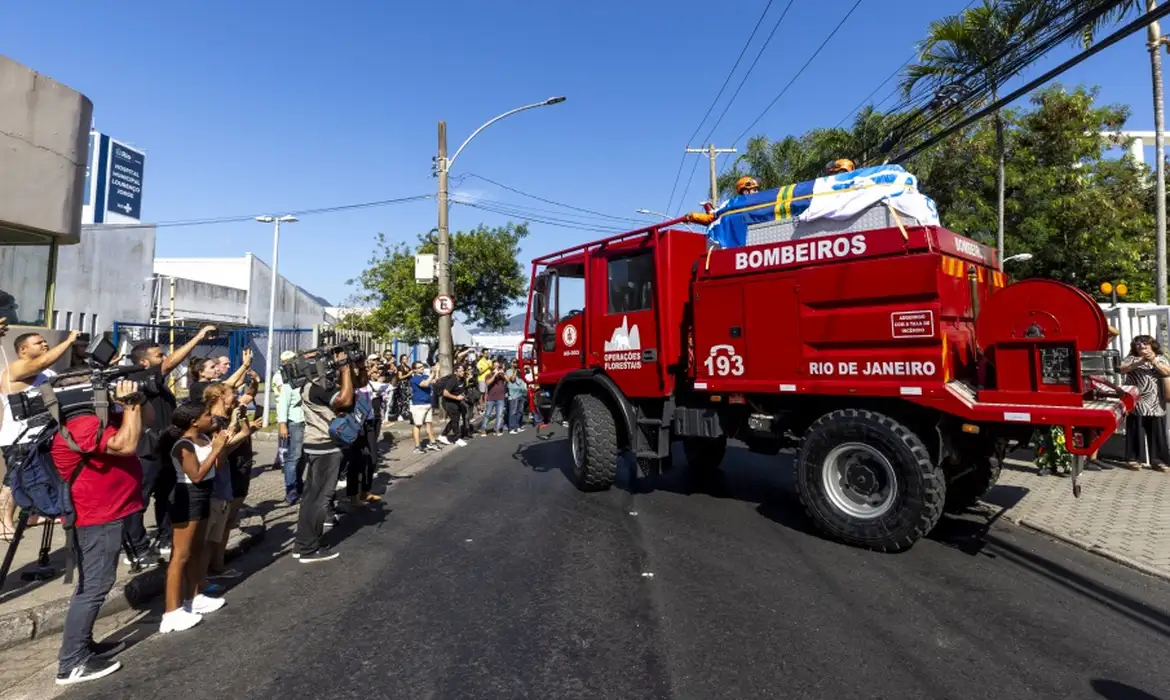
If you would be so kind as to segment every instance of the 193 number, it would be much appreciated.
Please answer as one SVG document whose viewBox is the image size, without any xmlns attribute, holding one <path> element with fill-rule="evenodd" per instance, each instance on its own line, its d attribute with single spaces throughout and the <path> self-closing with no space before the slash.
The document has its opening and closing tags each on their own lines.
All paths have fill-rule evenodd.
<svg viewBox="0 0 1170 700">
<path fill-rule="evenodd" d="M 742 356 L 738 355 L 733 345 L 716 345 L 711 348 L 710 353 L 704 362 L 708 374 L 712 376 L 742 376 L 745 371 L 744 362 Z"/>
</svg>

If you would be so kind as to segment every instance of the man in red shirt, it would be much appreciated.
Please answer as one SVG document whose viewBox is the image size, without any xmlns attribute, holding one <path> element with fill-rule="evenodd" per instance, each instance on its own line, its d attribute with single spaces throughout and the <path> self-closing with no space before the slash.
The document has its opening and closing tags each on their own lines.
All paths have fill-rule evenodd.
<svg viewBox="0 0 1170 700">
<path fill-rule="evenodd" d="M 88 457 L 73 451 L 60 433 L 54 437 L 51 449 L 53 461 L 66 483 L 78 473 L 70 491 L 76 515 L 75 544 L 78 572 L 78 580 L 66 614 L 56 684 L 65 685 L 101 678 L 118 670 L 122 664 L 109 659 L 125 647 L 124 643 L 96 644 L 93 639 L 93 627 L 102 604 L 114 584 L 126 518 L 143 509 L 141 492 L 142 468 L 136 453 L 142 430 L 141 395 L 135 382 L 119 381 L 114 392 L 114 400 L 123 410 L 111 413 L 111 423 L 99 434 L 100 420 L 93 414 L 76 415 L 65 419 L 65 425 L 74 442 Z"/>
</svg>

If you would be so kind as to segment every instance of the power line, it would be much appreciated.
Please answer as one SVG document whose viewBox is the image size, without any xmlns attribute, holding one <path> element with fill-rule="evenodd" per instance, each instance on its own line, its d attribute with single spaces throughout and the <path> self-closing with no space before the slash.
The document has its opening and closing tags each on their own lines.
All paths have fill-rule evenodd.
<svg viewBox="0 0 1170 700">
<path fill-rule="evenodd" d="M 796 0 L 789 0 L 760 49 L 757 53 L 752 63 L 741 79 L 735 90 L 718 118 L 702 141 L 709 142 L 715 131 L 724 118 L 772 40 Z M 699 161 L 695 161 L 683 191 L 684 199 L 691 186 Z M 679 207 L 680 211 L 684 203 L 680 201 Z"/>
<path fill-rule="evenodd" d="M 710 141 L 715 129 L 719 125 L 736 98 L 770 43 L 776 32 L 785 18 L 795 1 L 796 0 L 789 0 L 788 4 L 783 11 L 774 26 L 771 32 L 737 87 L 716 122 L 709 131 L 707 136 L 702 140 L 706 142 Z M 859 5 L 861 0 L 857 0 Z"/>
<path fill-rule="evenodd" d="M 971 108 L 977 108 L 990 97 L 994 99 L 996 91 L 1010 77 L 1016 75 L 1055 48 L 1067 42 L 1119 4 L 1116 0 L 1103 0 L 1087 7 L 1079 3 L 1070 3 L 1042 21 L 1034 21 L 1028 30 L 993 57 L 961 75 L 945 75 L 921 82 L 923 97 L 911 95 L 893 111 L 901 113 L 889 129 L 889 135 L 882 147 L 883 152 L 888 153 L 911 138 L 928 135 L 953 118 L 967 122 L 963 116 Z M 945 133 L 953 133 L 950 126 L 946 126 Z"/>
<path fill-rule="evenodd" d="M 133 229 L 144 228 L 167 228 L 215 225 L 230 223 L 237 223 L 254 221 L 256 214 L 197 219 L 166 221 L 155 223 L 113 224 L 101 224 L 107 228 Z M 406 197 L 318 208 L 283 212 L 287 214 L 299 217 L 386 206 L 414 202 L 434 198 L 431 194 Z M 268 211 L 285 211 L 278 209 L 272 209 Z"/>
<path fill-rule="evenodd" d="M 862 0 L 857 0 L 851 8 L 808 60 L 779 93 L 750 125 L 737 137 L 733 143 L 738 144 L 770 110 L 797 80 L 828 44 L 861 4 Z"/>
<path fill-rule="evenodd" d="M 972 124 L 982 118 L 1000 109 L 1029 92 L 1132 34 L 1170 14 L 1170 4 L 1164 4 L 1143 15 L 1083 52 L 1069 59 L 1018 89 L 937 133 L 916 146 L 892 159 L 891 162 L 900 162 L 908 159 L 941 141 L 952 134 Z"/>
<path fill-rule="evenodd" d="M 526 206 L 513 203 L 476 197 L 466 197 L 456 194 L 459 203 L 466 205 L 474 204 L 489 207 L 502 213 L 507 213 L 514 216 L 542 218 L 546 220 L 581 226 L 603 228 L 619 228 L 631 225 L 625 222 L 599 222 L 594 217 Z M 642 220 L 630 220 L 641 225 Z"/>
<path fill-rule="evenodd" d="M 769 0 L 731 69 L 728 73 L 722 85 L 691 136 L 687 140 L 687 144 L 693 142 L 729 83 L 772 5 L 775 0 Z M 685 154 L 684 154 L 677 173 L 668 203 L 666 211 L 670 211 L 681 174 L 683 168 L 685 164 Z"/>
<path fill-rule="evenodd" d="M 919 56 L 916 50 L 909 58 L 884 80 L 851 111 L 842 118 L 834 128 L 839 128 L 852 116 L 860 111 L 869 101 L 872 97 L 899 74 Z M 956 14 L 960 15 L 972 6 L 978 0 L 971 0 Z M 890 95 L 896 94 L 897 88 L 893 92 L 881 101 L 878 106 L 888 100 Z"/>
<path fill-rule="evenodd" d="M 452 203 L 506 216 L 525 220 L 531 222 L 591 232 L 607 234 L 620 233 L 628 229 L 612 226 L 588 225 L 577 222 L 547 217 L 531 216 L 523 212 L 510 207 L 493 205 L 482 202 L 468 201 L 454 199 Z"/>
<path fill-rule="evenodd" d="M 640 220 L 629 217 L 616 216 L 592 210 L 563 203 L 528 193 L 480 175 L 473 173 L 466 173 L 465 176 L 474 178 L 483 181 L 519 195 L 549 204 L 567 209 L 581 212 L 608 219 L 641 223 Z"/>
</svg>

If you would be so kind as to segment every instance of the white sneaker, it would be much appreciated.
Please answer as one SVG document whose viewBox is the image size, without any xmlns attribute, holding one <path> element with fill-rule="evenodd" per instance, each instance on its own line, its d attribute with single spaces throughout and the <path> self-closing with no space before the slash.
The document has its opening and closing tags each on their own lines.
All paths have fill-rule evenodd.
<svg viewBox="0 0 1170 700">
<path fill-rule="evenodd" d="M 440 436 L 436 439 L 440 442 L 446 445 L 448 445 L 452 444 L 450 440 L 445 436 Z"/>
<path fill-rule="evenodd" d="M 179 609 L 165 613 L 162 617 L 160 628 L 160 633 L 167 633 L 177 631 L 185 631 L 195 626 L 201 622 L 203 618 L 201 614 L 190 612 L 180 607 Z"/>
<path fill-rule="evenodd" d="M 519 434 L 519 430 L 517 429 L 513 429 L 508 432 L 512 435 L 514 435 Z"/>
<path fill-rule="evenodd" d="M 201 594 L 197 594 L 194 599 L 185 602 L 184 607 L 189 611 L 200 615 L 217 611 L 225 605 L 226 601 L 222 598 L 215 598 Z"/>
<path fill-rule="evenodd" d="M 467 442 L 465 440 L 461 439 L 457 439 L 455 443 L 454 444 L 461 447 L 467 446 Z"/>
</svg>

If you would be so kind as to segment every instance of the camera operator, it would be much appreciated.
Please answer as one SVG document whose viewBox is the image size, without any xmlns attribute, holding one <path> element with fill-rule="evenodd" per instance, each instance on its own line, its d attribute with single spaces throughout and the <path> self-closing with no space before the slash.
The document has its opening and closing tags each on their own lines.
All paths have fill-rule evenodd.
<svg viewBox="0 0 1170 700">
<path fill-rule="evenodd" d="M 70 490 L 76 519 L 73 535 L 79 573 L 76 586 L 66 614 L 56 683 L 65 685 L 97 679 L 117 671 L 121 665 L 109 659 L 126 647 L 124 642 L 98 644 L 93 641 L 93 627 L 106 596 L 114 584 L 124 529 L 130 516 L 142 510 L 142 467 L 136 454 L 142 431 L 142 396 L 135 382 L 122 380 L 114 387 L 112 399 L 122 410 L 110 414 L 112 423 L 99 434 L 100 422 L 98 416 L 91 413 L 79 414 L 65 419 L 65 427 L 82 454 L 74 451 L 60 432 L 52 440 L 51 457 L 62 478 L 67 481 L 77 475 Z"/>
<path fill-rule="evenodd" d="M 306 460 L 305 487 L 298 517 L 294 555 L 303 563 L 312 563 L 334 559 L 339 555 L 321 544 L 328 504 L 337 482 L 340 471 L 342 454 L 330 435 L 329 426 L 333 419 L 352 410 L 355 402 L 355 376 L 357 368 L 349 364 L 345 352 L 337 352 L 334 359 L 342 365 L 337 369 L 338 378 L 335 388 L 327 389 L 321 379 L 306 383 L 301 389 L 305 422 L 304 453 Z"/>
<path fill-rule="evenodd" d="M 208 325 L 204 327 L 188 342 L 169 355 L 165 354 L 158 343 L 147 341 L 138 343 L 131 349 L 130 357 L 133 364 L 140 366 L 143 370 L 130 376 L 141 383 L 146 399 L 143 409 L 143 430 L 137 453 L 143 470 L 142 497 L 144 509 L 148 507 L 153 494 L 157 534 L 153 547 L 149 541 L 144 524 L 145 510 L 130 517 L 127 527 L 127 536 L 140 568 L 152 568 L 158 564 L 159 555 L 168 556 L 171 551 L 171 533 L 169 513 L 169 502 L 176 480 L 173 468 L 158 452 L 162 436 L 170 427 L 172 414 L 177 405 L 176 399 L 167 386 L 166 378 L 185 361 L 199 344 L 215 333 L 217 327 Z"/>
<path fill-rule="evenodd" d="M 55 377 L 57 373 L 49 368 L 70 351 L 74 343 L 81 335 L 80 331 L 71 331 L 64 342 L 50 348 L 44 337 L 36 333 L 27 333 L 16 336 L 13 343 L 16 355 L 0 373 L 0 401 L 2 412 L 0 419 L 0 452 L 7 467 L 14 467 L 22 462 L 29 446 L 47 425 L 30 426 L 28 421 L 15 419 L 8 398 L 9 394 L 35 391 L 37 387 Z M 0 515 L 4 539 L 10 539 L 16 530 L 14 520 L 16 507 L 10 490 L 11 468 L 6 468 L 0 500 L 4 503 Z"/>
</svg>

